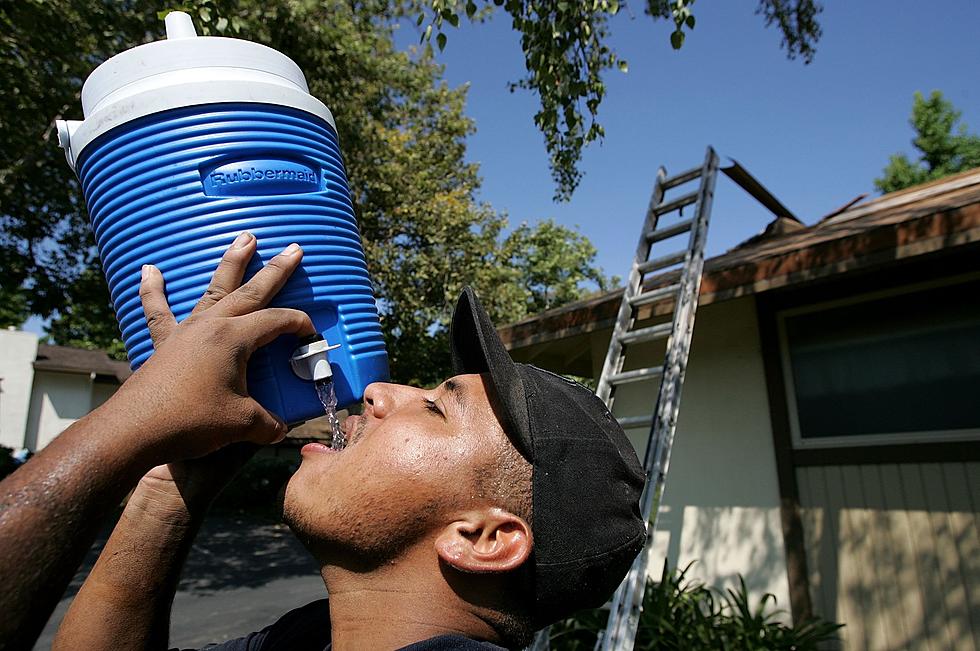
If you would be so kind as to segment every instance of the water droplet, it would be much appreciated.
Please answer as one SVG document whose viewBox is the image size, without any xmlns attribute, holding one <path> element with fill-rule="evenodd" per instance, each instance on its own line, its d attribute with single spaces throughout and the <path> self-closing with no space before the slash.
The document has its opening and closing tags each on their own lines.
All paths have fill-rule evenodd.
<svg viewBox="0 0 980 651">
<path fill-rule="evenodd" d="M 328 378 L 324 380 L 316 381 L 315 386 L 318 396 L 324 408 L 331 434 L 330 447 L 335 450 L 343 450 L 347 444 L 347 440 L 336 414 L 337 400 L 333 380 Z"/>
</svg>

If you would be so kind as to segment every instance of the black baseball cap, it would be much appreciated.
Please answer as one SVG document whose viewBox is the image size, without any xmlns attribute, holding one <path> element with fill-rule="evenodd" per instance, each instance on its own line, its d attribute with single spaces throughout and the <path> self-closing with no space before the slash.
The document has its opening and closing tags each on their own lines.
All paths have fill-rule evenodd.
<svg viewBox="0 0 980 651">
<path fill-rule="evenodd" d="M 497 418 L 517 451 L 532 465 L 532 509 L 534 608 L 531 621 L 537 629 L 563 618 L 580 609 L 599 607 L 609 599 L 646 541 L 645 519 L 640 515 L 639 500 L 644 483 L 644 471 L 621 426 L 598 397 L 586 387 L 558 375 L 511 359 L 473 289 L 467 286 L 458 299 L 451 326 L 451 356 L 456 373 L 487 373 L 496 399 L 492 401 Z"/>
</svg>

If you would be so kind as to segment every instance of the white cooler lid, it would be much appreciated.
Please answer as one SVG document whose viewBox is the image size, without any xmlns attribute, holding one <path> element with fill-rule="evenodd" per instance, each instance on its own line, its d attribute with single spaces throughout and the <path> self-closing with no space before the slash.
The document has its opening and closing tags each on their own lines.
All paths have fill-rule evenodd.
<svg viewBox="0 0 980 651">
<path fill-rule="evenodd" d="M 167 38 L 130 49 L 110 58 L 95 69 L 84 83 L 81 95 L 84 121 L 59 122 L 59 137 L 72 168 L 78 155 L 86 145 L 106 131 L 134 119 L 169 109 L 219 102 L 256 102 L 291 107 L 317 115 L 335 128 L 333 116 L 323 103 L 311 96 L 303 73 L 290 58 L 270 47 L 241 39 L 197 36 L 190 15 L 183 12 L 170 12 L 165 19 Z"/>
</svg>

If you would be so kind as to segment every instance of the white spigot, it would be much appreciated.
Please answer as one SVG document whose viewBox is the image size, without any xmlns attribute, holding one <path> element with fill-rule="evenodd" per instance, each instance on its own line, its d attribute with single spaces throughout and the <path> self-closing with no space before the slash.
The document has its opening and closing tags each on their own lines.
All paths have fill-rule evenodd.
<svg viewBox="0 0 980 651">
<path fill-rule="evenodd" d="M 67 162 L 73 171 L 75 168 L 75 158 L 71 143 L 71 138 L 73 134 L 82 123 L 82 121 L 74 120 L 59 120 L 56 120 L 59 146 L 64 149 Z"/>
<path fill-rule="evenodd" d="M 322 337 L 299 346 L 290 357 L 291 367 L 294 373 L 303 380 L 317 382 L 333 377 L 329 361 L 328 351 L 339 348 L 340 344 L 331 345 Z"/>
<path fill-rule="evenodd" d="M 179 11 L 172 11 L 165 16 L 165 24 L 167 39 L 170 40 L 198 37 L 191 17 L 187 13 Z"/>
</svg>

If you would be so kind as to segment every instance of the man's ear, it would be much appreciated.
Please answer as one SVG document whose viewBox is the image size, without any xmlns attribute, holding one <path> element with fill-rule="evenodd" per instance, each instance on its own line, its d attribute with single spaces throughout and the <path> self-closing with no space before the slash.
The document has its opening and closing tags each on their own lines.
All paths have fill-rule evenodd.
<svg viewBox="0 0 980 651">
<path fill-rule="evenodd" d="M 435 546 L 441 560 L 460 571 L 471 573 L 501 573 L 515 570 L 525 563 L 530 556 L 533 543 L 529 525 L 521 518 L 503 509 L 492 508 L 467 512 L 459 519 L 446 526 L 436 539 Z"/>
</svg>

